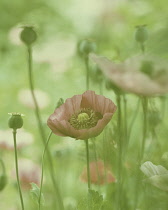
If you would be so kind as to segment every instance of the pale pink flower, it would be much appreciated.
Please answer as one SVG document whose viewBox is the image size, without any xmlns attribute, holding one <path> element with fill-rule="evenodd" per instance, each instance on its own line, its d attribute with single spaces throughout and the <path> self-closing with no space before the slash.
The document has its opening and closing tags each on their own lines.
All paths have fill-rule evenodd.
<svg viewBox="0 0 168 210">
<path fill-rule="evenodd" d="M 14 144 L 12 134 L 10 129 L 8 130 L 0 130 L 0 149 L 13 150 L 14 150 Z M 19 131 L 19 135 L 17 137 L 17 149 L 21 149 L 26 147 L 32 144 L 34 140 L 34 138 L 32 134 L 28 132 L 21 128 Z"/>
<path fill-rule="evenodd" d="M 116 181 L 114 176 L 110 169 L 108 168 L 110 167 L 105 166 L 103 162 L 104 161 L 98 160 L 100 161 L 95 162 L 97 161 L 90 162 L 89 166 L 90 170 L 90 180 L 92 184 L 101 185 L 109 183 L 112 183 Z M 88 182 L 87 173 L 87 167 L 85 167 L 80 177 L 80 179 L 84 182 Z"/>
<path fill-rule="evenodd" d="M 98 135 L 103 131 L 104 127 L 108 124 L 116 110 L 116 106 L 111 100 L 104 97 L 100 95 L 96 95 L 94 91 L 89 90 L 81 95 L 76 95 L 66 100 L 65 103 L 55 110 L 54 112 L 49 118 L 47 122 L 48 125 L 53 132 L 55 134 L 59 136 L 69 136 L 73 138 L 85 140 Z"/>
<path fill-rule="evenodd" d="M 18 163 L 19 169 L 19 177 L 21 185 L 23 189 L 27 190 L 31 188 L 31 183 L 34 183 L 38 185 L 40 184 L 41 171 L 39 166 L 35 163 L 32 161 L 28 159 L 19 159 Z M 15 169 L 13 169 L 12 174 L 13 175 L 15 176 Z"/>
<path fill-rule="evenodd" d="M 122 63 L 116 63 L 104 57 L 99 56 L 95 54 L 90 54 L 90 58 L 97 64 L 107 78 L 113 82 L 117 87 L 122 89 L 124 91 L 144 96 L 151 96 L 162 95 L 168 93 L 168 81 L 167 83 L 168 78 L 167 63 L 163 60 L 159 59 L 158 57 L 152 56 L 136 56 L 128 59 Z M 143 70 L 147 71 L 146 74 Z"/>
</svg>

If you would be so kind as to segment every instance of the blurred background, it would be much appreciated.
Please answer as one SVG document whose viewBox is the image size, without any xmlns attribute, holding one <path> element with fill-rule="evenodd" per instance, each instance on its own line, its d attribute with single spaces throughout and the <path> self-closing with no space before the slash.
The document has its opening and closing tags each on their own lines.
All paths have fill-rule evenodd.
<svg viewBox="0 0 168 210">
<path fill-rule="evenodd" d="M 168 58 L 168 9 L 166 0 L 87 0 L 83 1 L 77 0 L 53 1 L 35 0 L 24 1 L 18 0 L 12 1 L 0 0 L 0 117 L 0 154 L 5 163 L 8 177 L 8 184 L 4 190 L 0 193 L 0 209 L 5 210 L 14 210 L 19 209 L 19 198 L 17 192 L 15 177 L 13 174 L 14 166 L 14 158 L 12 132 L 8 127 L 8 112 L 19 112 L 24 114 L 24 124 L 23 129 L 18 130 L 18 136 L 19 158 L 28 168 L 35 167 L 35 171 L 40 171 L 41 157 L 43 149 L 34 112 L 34 108 L 29 89 L 28 73 L 27 52 L 26 46 L 21 42 L 19 37 L 23 26 L 28 25 L 33 26 L 37 33 L 38 37 L 36 42 L 33 46 L 33 70 L 35 86 L 35 91 L 40 109 L 43 122 L 46 133 L 50 131 L 46 124 L 48 117 L 52 113 L 59 98 L 65 99 L 71 97 L 76 94 L 82 94 L 85 90 L 85 65 L 83 60 L 78 53 L 77 46 L 78 42 L 83 39 L 91 39 L 97 44 L 97 53 L 108 57 L 114 60 L 121 61 L 140 52 L 139 44 L 135 40 L 134 36 L 137 25 L 146 25 L 150 37 L 146 43 L 146 51 L 166 59 Z M 64 138 L 53 135 L 50 142 L 50 146 L 54 164 L 56 171 L 56 178 L 59 184 L 64 203 L 67 210 L 75 209 L 79 202 L 86 193 L 87 187 L 86 183 L 81 182 L 80 176 L 85 165 L 85 144 L 81 141 L 76 141 L 68 137 Z M 105 154 L 107 160 L 112 162 L 111 170 L 115 175 L 115 141 L 111 143 L 111 151 L 104 150 L 99 143 L 103 138 L 104 146 L 108 147 L 106 143 L 106 139 L 102 133 L 97 139 L 97 147 L 98 157 L 102 160 Z M 161 159 L 162 154 L 167 151 L 168 147 L 166 142 L 168 131 L 166 131 L 167 122 L 165 121 L 159 128 L 161 139 L 160 146 L 160 150 L 155 151 L 155 154 L 147 156 L 158 163 Z M 47 207 L 51 206 L 54 198 L 53 194 L 52 185 L 46 166 L 45 170 L 44 191 L 45 202 Z M 136 154 L 135 148 L 138 135 L 141 131 L 141 121 L 138 120 L 132 132 L 130 150 L 132 156 L 128 157 L 128 168 L 134 163 L 133 154 Z M 135 110 L 138 99 L 135 95 L 128 95 L 128 122 L 130 119 L 131 113 Z M 29 209 L 36 209 L 36 205 L 32 199 L 27 188 L 24 191 L 25 202 Z M 106 185 L 99 187 L 94 188 L 102 193 L 109 190 L 112 195 L 115 188 L 113 182 L 110 186 Z M 103 84 L 101 91 L 105 96 L 110 98 L 115 102 L 116 100 L 113 91 L 108 91 Z M 95 76 L 91 81 L 90 88 L 100 94 L 100 89 Z M 128 201 L 125 209 L 130 209 L 131 201 L 134 191 L 130 189 L 125 199 L 130 201 Z M 151 188 L 155 194 L 151 199 L 157 199 L 158 195 L 163 197 L 167 195 L 163 193 L 164 192 Z M 159 210 L 166 209 L 167 204 L 163 202 L 163 207 L 153 204 L 151 208 Z M 114 116 L 113 128 L 115 129 L 116 123 L 116 117 Z M 137 119 L 141 119 L 142 110 L 140 110 Z M 92 149 L 91 144 L 91 160 L 94 160 Z M 160 109 L 160 101 L 157 101 L 158 106 Z M 129 179 L 129 186 L 133 185 Z M 131 174 L 135 173 L 132 167 Z"/>
</svg>

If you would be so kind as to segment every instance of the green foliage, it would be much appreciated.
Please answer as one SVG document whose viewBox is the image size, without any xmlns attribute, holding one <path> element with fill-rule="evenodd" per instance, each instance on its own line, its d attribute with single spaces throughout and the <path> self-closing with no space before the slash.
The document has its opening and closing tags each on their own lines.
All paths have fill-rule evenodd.
<svg viewBox="0 0 168 210">
<path fill-rule="evenodd" d="M 141 167 L 142 172 L 148 177 L 148 178 L 144 180 L 144 181 L 153 185 L 156 187 L 157 187 L 162 190 L 167 191 L 168 191 L 168 170 L 162 166 L 160 165 L 157 166 L 152 163 L 153 162 L 148 161 L 144 163 Z"/>
<path fill-rule="evenodd" d="M 36 204 L 39 204 L 39 201 L 40 189 L 35 183 L 31 183 L 31 187 L 32 187 L 30 191 L 30 194 L 33 200 Z M 44 205 L 45 203 L 44 197 L 42 193 L 41 195 L 41 205 Z"/>
<path fill-rule="evenodd" d="M 88 196 L 87 198 L 85 197 L 79 204 L 77 208 L 79 210 L 102 210 L 103 204 L 103 196 L 98 193 L 97 191 L 91 190 L 88 192 Z"/>
</svg>

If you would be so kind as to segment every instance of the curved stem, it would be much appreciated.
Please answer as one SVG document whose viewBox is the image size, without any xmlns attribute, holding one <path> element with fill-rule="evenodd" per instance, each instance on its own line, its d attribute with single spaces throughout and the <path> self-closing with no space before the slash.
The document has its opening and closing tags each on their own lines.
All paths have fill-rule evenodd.
<svg viewBox="0 0 168 210">
<path fill-rule="evenodd" d="M 144 97 L 142 100 L 143 114 L 143 134 L 142 143 L 140 157 L 140 161 L 142 161 L 144 153 L 145 145 L 146 138 L 147 134 L 147 113 L 148 101 L 147 97 Z"/>
<path fill-rule="evenodd" d="M 18 187 L 20 198 L 22 209 L 23 210 L 24 210 L 24 206 L 22 194 L 20 184 L 19 176 L 18 163 L 17 150 L 16 135 L 17 131 L 15 130 L 13 130 L 13 135 L 14 143 L 15 157 L 15 162 L 16 174 Z"/>
<path fill-rule="evenodd" d="M 39 199 L 38 204 L 39 202 L 39 210 L 41 209 L 41 198 L 43 183 L 43 179 L 44 165 L 44 158 L 47 148 L 48 144 L 52 134 L 52 131 L 51 131 L 48 137 L 44 150 L 42 157 L 42 166 L 41 177 L 40 188 Z"/>
<path fill-rule="evenodd" d="M 44 130 L 42 124 L 42 122 L 40 114 L 39 108 L 34 92 L 33 76 L 32 73 L 32 51 L 31 46 L 28 46 L 28 67 L 29 81 L 30 89 L 34 103 L 35 107 L 35 112 L 37 120 L 40 133 L 43 145 L 45 146 L 45 140 L 46 138 Z M 53 163 L 52 162 L 52 158 L 49 150 L 47 149 L 46 148 L 47 155 L 49 166 L 50 174 L 53 184 L 55 192 L 58 198 L 59 205 L 59 209 L 63 210 L 64 208 L 61 196 L 59 192 L 59 190 L 55 179 Z"/>
<path fill-rule="evenodd" d="M 92 190 L 91 189 L 90 178 L 90 173 L 89 160 L 89 151 L 88 140 L 89 139 L 85 140 L 86 148 L 86 153 L 87 167 L 87 173 L 88 187 L 88 191 Z"/>
<path fill-rule="evenodd" d="M 117 96 L 117 100 L 118 114 L 117 127 L 118 125 L 118 157 L 119 155 L 118 160 L 118 188 L 117 201 L 117 205 L 119 210 L 121 209 L 121 205 L 122 183 L 122 138 L 121 133 L 122 135 L 121 122 L 121 97 L 118 93 L 116 96 Z"/>
<path fill-rule="evenodd" d="M 133 117 L 128 130 L 128 139 L 130 139 L 132 128 L 136 119 L 137 116 L 140 103 L 140 99 L 138 99 L 138 100 L 135 112 L 134 113 Z"/>
<path fill-rule="evenodd" d="M 97 152 L 95 140 L 95 138 L 90 139 L 92 140 L 94 153 L 96 165 L 96 170 L 98 178 L 98 184 L 100 184 L 100 176 L 98 167 L 98 163 Z"/>
<path fill-rule="evenodd" d="M 124 106 L 123 113 L 123 119 L 124 117 L 123 121 L 124 127 L 124 133 L 125 143 L 124 152 L 124 156 L 126 154 L 128 145 L 129 143 L 128 133 L 128 129 L 127 126 L 128 128 L 127 123 L 127 99 L 124 93 L 123 98 L 123 102 Z"/>
<path fill-rule="evenodd" d="M 140 189 L 140 181 L 139 181 L 141 178 L 141 173 L 139 173 L 139 168 L 141 164 L 141 162 L 143 159 L 145 147 L 145 143 L 147 134 L 147 115 L 148 103 L 148 99 L 149 98 L 146 97 L 142 98 L 142 102 L 143 114 L 143 131 L 142 142 L 140 152 L 137 168 L 137 180 L 135 186 L 135 194 L 134 209 L 137 209 L 138 203 L 138 198 L 140 190 L 139 187 Z"/>
<path fill-rule="evenodd" d="M 2 159 L 0 157 L 0 160 L 2 168 L 3 174 L 6 174 L 6 171 L 4 163 Z"/>
</svg>

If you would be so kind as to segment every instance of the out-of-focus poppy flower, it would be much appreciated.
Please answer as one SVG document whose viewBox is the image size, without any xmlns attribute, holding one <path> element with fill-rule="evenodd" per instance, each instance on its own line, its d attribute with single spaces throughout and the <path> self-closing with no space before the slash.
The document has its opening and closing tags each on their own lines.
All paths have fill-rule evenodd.
<svg viewBox="0 0 168 210">
<path fill-rule="evenodd" d="M 21 159 L 18 161 L 19 169 L 19 177 L 21 185 L 23 189 L 27 190 L 31 188 L 31 183 L 34 183 L 38 185 L 40 184 L 40 181 L 41 171 L 39 166 L 30 160 L 28 159 Z M 15 171 L 13 168 L 12 172 L 12 176 L 15 176 Z"/>
<path fill-rule="evenodd" d="M 168 93 L 168 82 L 167 84 L 168 74 L 167 65 L 165 61 L 160 59 L 160 58 L 153 56 L 136 56 L 126 60 L 125 62 L 121 63 L 115 63 L 111 61 L 104 57 L 98 56 L 94 53 L 90 54 L 90 58 L 96 63 L 103 72 L 107 78 L 111 80 L 116 86 L 127 92 L 133 93 L 144 96 L 149 96 L 162 95 Z"/>
<path fill-rule="evenodd" d="M 85 140 L 98 135 L 103 131 L 104 127 L 108 124 L 112 117 L 116 109 L 115 104 L 111 100 L 104 97 L 100 95 L 96 95 L 94 91 L 89 90 L 81 95 L 76 95 L 66 100 L 65 103 L 55 110 L 53 114 L 49 118 L 47 123 L 53 133 L 59 136 L 69 136 L 73 138 Z"/>
<path fill-rule="evenodd" d="M 11 136 L 11 130 L 0 130 L 0 149 L 13 150 L 14 150 L 14 145 L 13 140 Z M 19 134 L 17 138 L 17 149 L 21 149 L 33 143 L 34 139 L 32 134 L 28 132 L 27 133 L 24 129 L 20 129 Z"/>
<path fill-rule="evenodd" d="M 108 167 L 104 165 L 104 163 L 100 160 L 96 162 L 96 161 L 90 163 L 89 167 L 90 169 L 90 180 L 92 184 L 101 185 L 108 183 L 110 183 L 115 182 L 115 178 L 114 176 Z M 87 168 L 85 167 L 80 177 L 83 182 L 88 182 L 87 175 Z"/>
<path fill-rule="evenodd" d="M 29 108 L 30 108 L 34 109 L 35 107 L 31 94 L 30 90 L 26 89 L 22 89 L 24 90 L 19 91 L 18 96 L 19 101 L 24 105 Z M 50 101 L 48 94 L 41 90 L 35 89 L 35 91 L 34 91 L 37 98 L 37 100 L 39 103 L 39 108 L 42 109 L 46 108 L 49 105 Z"/>
</svg>

